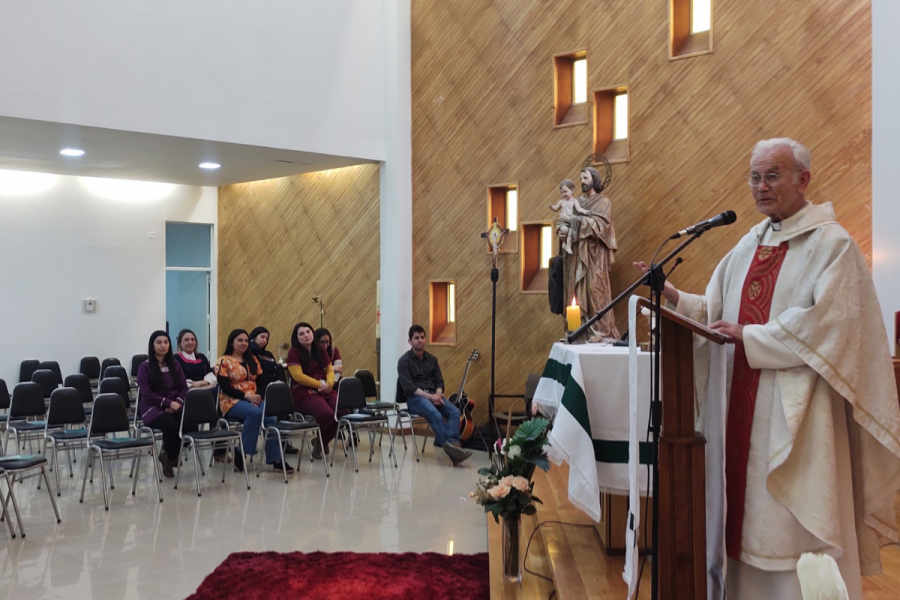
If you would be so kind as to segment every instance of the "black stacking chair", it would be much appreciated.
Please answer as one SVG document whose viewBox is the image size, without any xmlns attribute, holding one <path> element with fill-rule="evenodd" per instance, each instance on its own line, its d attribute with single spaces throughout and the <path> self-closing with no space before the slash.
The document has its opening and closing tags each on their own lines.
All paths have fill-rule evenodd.
<svg viewBox="0 0 900 600">
<path fill-rule="evenodd" d="M 70 478 L 75 476 L 72 465 L 72 450 L 88 447 L 87 422 L 81 393 L 76 389 L 69 387 L 57 388 L 52 394 L 47 414 L 44 436 L 44 445 L 42 454 L 46 455 L 47 446 L 51 446 L 52 452 L 51 467 L 54 471 L 57 487 L 56 495 L 61 496 L 60 471 L 58 456 L 58 450 L 62 449 L 67 455 Z M 86 383 L 88 378 L 83 378 Z"/>
<path fill-rule="evenodd" d="M 109 393 L 114 393 L 120 396 L 125 404 L 127 410 L 131 413 L 131 408 L 130 387 L 128 382 L 118 377 L 108 377 L 100 380 L 99 392 L 100 394 Z"/>
<path fill-rule="evenodd" d="M 100 373 L 99 378 L 102 380 L 105 376 L 106 369 L 111 366 L 120 366 L 121 362 L 116 358 L 107 358 L 102 361 L 100 368 Z"/>
<path fill-rule="evenodd" d="M 50 370 L 56 378 L 57 387 L 62 386 L 63 384 L 63 379 L 60 367 L 58 361 L 42 361 L 39 365 L 38 370 Z"/>
<path fill-rule="evenodd" d="M 46 413 L 46 406 L 40 385 L 33 382 L 18 383 L 14 388 L 10 406 L 6 435 L 3 444 L 3 454 L 7 454 L 6 450 L 10 433 L 14 436 L 15 442 L 14 448 L 18 453 L 19 443 L 28 440 L 30 445 L 31 440 L 42 438 L 46 426 L 42 420 Z"/>
<path fill-rule="evenodd" d="M 395 396 L 395 406 L 396 422 L 395 427 L 400 431 L 404 447 L 404 451 L 408 449 L 406 441 L 405 430 L 403 425 L 404 419 L 409 422 L 410 431 L 414 450 L 414 454 L 417 462 L 420 460 L 417 445 L 414 425 L 425 425 L 429 431 L 431 428 L 426 419 L 422 416 L 409 409 L 406 403 L 406 399 L 398 380 Z M 422 452 L 425 452 L 428 436 L 424 435 Z M 389 428 L 392 437 L 395 436 L 395 428 Z"/>
<path fill-rule="evenodd" d="M 59 387 L 55 376 L 51 370 L 47 369 L 39 369 L 32 374 L 32 381 L 40 386 L 43 397 L 45 402 L 49 402 L 49 398 L 53 391 Z"/>
<path fill-rule="evenodd" d="M 64 387 L 72 388 L 78 391 L 83 407 L 84 414 L 87 416 L 91 415 L 94 396 L 90 381 L 87 375 L 79 373 L 66 376 L 64 383 Z"/>
<path fill-rule="evenodd" d="M 19 383 L 28 382 L 32 381 L 32 376 L 35 371 L 39 369 L 40 361 L 36 359 L 30 359 L 21 361 L 19 375 Z"/>
<path fill-rule="evenodd" d="M 95 458 L 99 458 L 105 509 L 109 511 L 109 501 L 107 493 L 106 470 L 110 468 L 110 491 L 115 488 L 111 475 L 111 467 L 106 466 L 107 462 L 130 459 L 135 461 L 134 473 L 139 473 L 140 461 L 144 455 L 149 455 L 154 470 L 159 502 L 163 501 L 160 484 L 160 478 L 157 450 L 151 431 L 143 427 L 139 433 L 147 436 L 104 439 L 100 439 L 90 443 L 84 467 L 83 481 L 80 502 L 83 503 L 88 471 L 92 471 L 91 482 L 93 482 L 93 465 Z M 111 393 L 102 393 L 94 400 L 94 408 L 87 435 L 88 439 L 118 433 L 130 433 L 130 423 L 125 402 L 119 394 Z M 138 476 L 134 475 L 131 495 L 135 495 Z"/>
<path fill-rule="evenodd" d="M 131 388 L 137 388 L 137 382 L 136 380 L 140 364 L 148 360 L 148 355 L 144 354 L 135 354 L 132 358 L 130 373 L 131 381 Z"/>
<path fill-rule="evenodd" d="M 309 435 L 317 435 L 320 445 L 324 448 L 320 427 L 314 422 L 298 422 L 293 420 L 295 410 L 291 393 L 288 385 L 283 382 L 277 381 L 267 385 L 263 407 L 264 417 L 262 426 L 263 440 L 263 448 L 268 439 L 272 438 L 277 439 L 282 461 L 284 481 L 288 484 L 287 473 L 285 468 L 284 443 L 289 441 L 293 438 L 302 436 L 306 444 L 312 462 L 312 448 Z M 277 422 L 267 426 L 264 420 L 268 417 L 275 417 Z M 264 459 L 259 459 L 257 466 L 257 477 L 259 477 Z M 297 470 L 299 471 L 302 455 L 302 443 L 301 450 L 298 454 Z M 323 460 L 326 478 L 329 474 L 327 462 Z"/>
<path fill-rule="evenodd" d="M 360 380 L 354 377 L 346 377 L 339 380 L 337 401 L 335 407 L 335 419 L 338 423 L 338 434 L 345 428 L 348 434 L 342 441 L 345 453 L 347 453 L 346 440 L 350 440 L 354 463 L 355 472 L 358 472 L 358 465 L 355 440 L 353 435 L 360 429 L 365 429 L 369 438 L 370 447 L 369 462 L 371 462 L 374 454 L 374 437 L 376 432 L 372 429 L 381 429 L 390 425 L 387 415 L 368 410 L 364 389 Z M 397 466 L 393 443 L 393 436 L 390 436 L 391 451 L 390 455 L 393 459 L 394 466 Z M 339 417 L 339 411 L 351 410 L 352 412 Z M 336 450 L 332 448 L 331 459 L 332 466 Z"/>
<path fill-rule="evenodd" d="M 128 385 L 129 391 L 131 387 L 131 381 L 127 371 L 122 365 L 112 365 L 107 367 L 101 380 L 101 381 L 110 378 L 118 378 L 124 381 Z"/>
<path fill-rule="evenodd" d="M 183 441 L 188 442 L 190 450 L 193 454 L 195 463 L 195 475 L 198 497 L 201 496 L 200 481 L 201 459 L 199 449 L 204 446 L 212 448 L 225 444 L 233 454 L 240 448 L 241 454 L 245 459 L 245 455 L 240 433 L 229 429 L 226 420 L 218 418 L 216 402 L 208 388 L 190 389 L 186 394 L 182 411 L 182 420 L 179 434 Z M 218 428 L 190 432 L 184 430 L 186 425 L 201 427 L 218 420 Z M 175 484 L 176 490 L 180 479 L 180 472 L 184 459 L 185 452 L 180 452 Z M 244 460 L 244 473 L 247 489 L 250 489 L 247 460 Z M 223 464 L 222 483 L 224 483 L 227 464 L 227 459 Z"/>
<path fill-rule="evenodd" d="M 90 380 L 99 380 L 100 378 L 101 365 L 99 359 L 94 356 L 89 356 L 81 358 L 79 369 L 79 373 L 85 375 Z"/>
<path fill-rule="evenodd" d="M 7 518 L 6 505 L 11 501 L 16 516 L 21 537 L 25 538 L 26 534 L 15 496 L 14 485 L 32 477 L 43 477 L 56 518 L 57 523 L 61 523 L 61 518 L 52 491 L 46 468 L 47 460 L 44 456 L 26 455 L 14 455 L 16 456 L 0 457 L 0 471 L 7 482 L 8 492 L 5 496 L 0 492 L 3 497 L 0 501 L 3 505 L 3 516 Z M 15 536 L 8 521 L 11 535 Z M 30 385 L 29 381 L 19 385 Z"/>
<path fill-rule="evenodd" d="M 11 396 L 10 396 L 6 382 L 2 379 L 0 379 L 0 436 L 5 435 L 6 428 L 8 420 Z"/>
<path fill-rule="evenodd" d="M 395 408 L 395 402 L 380 401 L 378 397 L 378 388 L 373 374 L 369 370 L 361 369 L 354 372 L 354 377 L 360 380 L 363 387 L 367 403 L 367 409 L 378 411 L 387 411 Z"/>
</svg>

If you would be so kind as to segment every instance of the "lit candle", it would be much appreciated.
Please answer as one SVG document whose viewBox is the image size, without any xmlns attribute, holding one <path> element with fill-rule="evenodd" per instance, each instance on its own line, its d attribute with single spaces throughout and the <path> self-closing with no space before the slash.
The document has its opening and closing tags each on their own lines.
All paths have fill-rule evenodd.
<svg viewBox="0 0 900 600">
<path fill-rule="evenodd" d="M 580 308 L 576 303 L 575 297 L 573 297 L 572 304 L 566 308 L 566 314 L 567 330 L 574 331 L 578 329 L 581 325 L 581 312 Z"/>
</svg>

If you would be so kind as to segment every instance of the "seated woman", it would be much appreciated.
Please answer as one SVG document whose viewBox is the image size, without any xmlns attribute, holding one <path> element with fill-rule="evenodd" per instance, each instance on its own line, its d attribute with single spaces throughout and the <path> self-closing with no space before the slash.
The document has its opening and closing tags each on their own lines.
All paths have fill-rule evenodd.
<svg viewBox="0 0 900 600">
<path fill-rule="evenodd" d="M 215 370 L 219 387 L 219 405 L 223 416 L 243 421 L 242 440 L 245 455 L 256 455 L 258 438 L 263 417 L 260 405 L 262 398 L 257 392 L 256 380 L 262 371 L 258 362 L 249 351 L 249 337 L 246 331 L 237 328 L 230 333 L 223 355 L 216 364 Z M 265 443 L 266 463 L 274 465 L 274 470 L 280 471 L 284 468 L 287 473 L 293 473 L 293 467 L 282 465 L 277 440 L 271 439 Z M 244 469 L 243 457 L 236 452 L 234 463 L 236 469 L 240 471 Z M 267 425 L 275 422 L 275 417 L 266 418 Z"/>
<path fill-rule="evenodd" d="M 288 370 L 291 377 L 291 390 L 296 410 L 302 414 L 313 416 L 321 429 L 323 448 L 316 439 L 313 443 L 313 457 L 319 459 L 329 452 L 329 445 L 336 435 L 337 423 L 333 417 L 337 400 L 337 393 L 334 389 L 334 371 L 330 360 L 319 344 L 314 343 L 314 331 L 308 323 L 302 322 L 294 326 L 291 336 L 291 348 L 287 357 Z"/>
<path fill-rule="evenodd" d="M 140 364 L 137 376 L 139 392 L 138 411 L 145 425 L 162 432 L 164 450 L 158 455 L 165 476 L 171 478 L 175 476 L 173 469 L 178 463 L 182 443 L 179 434 L 181 419 L 181 410 L 188 387 L 183 371 L 173 356 L 168 334 L 164 331 L 156 331 L 151 334 L 148 346 L 148 360 Z M 195 431 L 196 427 L 189 428 L 185 426 L 187 431 Z"/>
<path fill-rule="evenodd" d="M 332 337 L 328 329 L 324 328 L 318 328 L 315 332 L 314 336 L 317 344 L 321 347 L 331 362 L 335 377 L 335 382 L 339 381 L 342 376 L 343 368 L 341 356 L 339 350 L 332 345 Z"/>
<path fill-rule="evenodd" d="M 197 352 L 197 338 L 193 331 L 183 328 L 177 335 L 176 341 L 179 352 L 174 357 L 178 360 L 183 371 L 189 388 L 202 388 L 215 386 L 217 382 L 216 377 L 212 370 L 209 360 L 204 354 Z"/>
<path fill-rule="evenodd" d="M 257 359 L 262 370 L 256 382 L 258 393 L 265 399 L 265 390 L 269 384 L 278 381 L 283 381 L 283 371 L 272 353 L 267 350 L 270 334 L 264 326 L 259 326 L 250 331 L 250 351 Z M 285 454 L 296 454 L 300 451 L 288 442 L 285 446 Z"/>
</svg>

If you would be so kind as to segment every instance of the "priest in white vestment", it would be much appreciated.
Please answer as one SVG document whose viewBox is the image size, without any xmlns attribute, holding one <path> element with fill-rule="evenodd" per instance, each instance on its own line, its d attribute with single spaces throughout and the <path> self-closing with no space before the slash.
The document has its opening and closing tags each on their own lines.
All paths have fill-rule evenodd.
<svg viewBox="0 0 900 600">
<path fill-rule="evenodd" d="M 800 143 L 784 138 L 758 142 L 753 152 L 748 180 L 758 211 L 766 216 L 720 261 L 703 296 L 681 292 L 667 282 L 664 297 L 680 313 L 730 337 L 725 363 L 725 399 L 707 384 L 718 361 L 710 362 L 709 346 L 697 337 L 695 359 L 699 430 L 710 427 L 703 417 L 706 405 L 727 402 L 726 422 L 717 425 L 724 429 L 725 491 L 709 490 L 708 510 L 724 510 L 724 528 L 709 534 L 723 538 L 727 558 L 709 567 L 713 579 L 724 570 L 728 600 L 802 600 L 796 565 L 803 552 L 827 553 L 836 559 L 852 600 L 862 599 L 861 575 L 880 571 L 879 545 L 887 540 L 897 542 L 896 523 L 890 509 L 892 496 L 900 489 L 900 410 L 884 322 L 866 260 L 846 230 L 837 223 L 831 203 L 812 204 L 804 197 L 811 178 L 809 151 Z M 710 584 L 710 598 L 721 598 L 721 586 Z"/>
</svg>

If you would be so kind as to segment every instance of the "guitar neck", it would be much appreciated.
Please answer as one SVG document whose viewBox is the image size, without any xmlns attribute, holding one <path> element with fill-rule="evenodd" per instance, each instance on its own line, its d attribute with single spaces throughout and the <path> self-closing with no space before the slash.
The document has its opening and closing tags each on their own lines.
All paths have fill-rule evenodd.
<svg viewBox="0 0 900 600">
<path fill-rule="evenodd" d="M 465 385 L 470 367 L 474 359 L 469 359 L 466 364 L 457 396 L 458 401 L 461 401 L 463 394 Z"/>
</svg>

